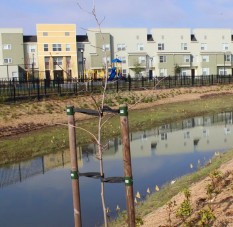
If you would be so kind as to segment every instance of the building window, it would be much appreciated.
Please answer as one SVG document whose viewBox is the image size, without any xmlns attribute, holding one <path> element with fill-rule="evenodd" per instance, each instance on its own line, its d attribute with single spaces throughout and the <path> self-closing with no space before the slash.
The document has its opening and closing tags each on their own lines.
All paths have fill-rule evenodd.
<svg viewBox="0 0 233 227">
<path fill-rule="evenodd" d="M 45 57 L 45 69 L 49 70 L 47 69 L 49 69 L 49 64 L 50 58 L 49 57 Z"/>
<path fill-rule="evenodd" d="M 160 76 L 167 76 L 167 69 L 162 68 L 161 70 L 160 68 Z"/>
<path fill-rule="evenodd" d="M 48 36 L 48 32 L 43 32 L 43 36 Z"/>
<path fill-rule="evenodd" d="M 124 69 L 122 71 L 123 76 L 126 77 L 127 75 L 127 71 L 128 70 Z"/>
<path fill-rule="evenodd" d="M 61 44 L 54 44 L 52 45 L 53 51 L 62 51 Z"/>
<path fill-rule="evenodd" d="M 64 58 L 60 57 L 53 57 L 53 61 L 54 67 L 56 65 L 61 66 L 62 64 L 62 59 Z"/>
<path fill-rule="evenodd" d="M 12 72 L 12 78 L 14 79 L 18 79 L 18 72 Z"/>
<path fill-rule="evenodd" d="M 49 51 L 48 44 L 44 44 L 44 49 L 45 53 L 47 51 Z"/>
<path fill-rule="evenodd" d="M 201 43 L 201 50 L 202 50 L 206 51 L 207 49 L 207 43 Z"/>
<path fill-rule="evenodd" d="M 11 44 L 4 44 L 3 47 L 4 50 L 11 50 Z"/>
<path fill-rule="evenodd" d="M 144 45 L 142 43 L 138 43 L 137 46 L 137 50 L 139 51 L 143 51 L 144 49 Z"/>
<path fill-rule="evenodd" d="M 146 62 L 146 57 L 144 56 L 140 56 L 138 59 L 139 64 L 145 64 Z"/>
<path fill-rule="evenodd" d="M 35 53 L 36 49 L 36 46 L 35 45 L 31 45 L 30 47 L 29 45 L 29 52 L 31 53 Z"/>
<path fill-rule="evenodd" d="M 225 54 L 224 57 L 224 61 L 231 62 L 231 54 Z"/>
<path fill-rule="evenodd" d="M 5 58 L 4 60 L 4 64 L 8 64 L 12 63 L 12 58 Z"/>
<path fill-rule="evenodd" d="M 126 49 L 126 45 L 124 44 L 117 44 L 117 51 L 125 51 Z"/>
<path fill-rule="evenodd" d="M 102 47 L 103 51 L 110 51 L 110 44 L 104 44 Z"/>
<path fill-rule="evenodd" d="M 181 74 L 183 76 L 188 76 L 189 72 L 188 74 L 189 70 L 187 69 L 182 69 Z"/>
<path fill-rule="evenodd" d="M 166 56 L 159 56 L 159 61 L 160 63 L 164 63 L 167 62 Z"/>
<path fill-rule="evenodd" d="M 117 58 L 123 62 L 121 63 L 126 63 L 126 57 L 123 56 L 122 58 L 121 56 Z"/>
<path fill-rule="evenodd" d="M 209 68 L 202 68 L 202 75 L 206 76 L 209 75 Z"/>
<path fill-rule="evenodd" d="M 66 67 L 69 69 L 71 65 L 71 58 L 72 57 L 68 56 L 66 58 Z"/>
<path fill-rule="evenodd" d="M 70 44 L 66 44 L 66 51 L 70 51 L 71 49 L 71 48 Z"/>
<path fill-rule="evenodd" d="M 158 50 L 164 50 L 164 43 L 158 43 Z"/>
<path fill-rule="evenodd" d="M 65 36 L 70 36 L 70 32 L 65 32 Z"/>
<path fill-rule="evenodd" d="M 181 43 L 181 50 L 187 50 L 188 48 L 187 47 L 187 43 Z"/>
<path fill-rule="evenodd" d="M 209 56 L 208 55 L 204 55 L 203 57 L 202 55 L 202 62 L 209 62 Z"/>
<path fill-rule="evenodd" d="M 190 61 L 190 55 L 184 55 L 184 61 L 185 63 L 189 63 Z"/>
<path fill-rule="evenodd" d="M 219 75 L 223 75 L 221 76 L 225 75 L 223 76 L 227 75 L 227 71 L 226 68 L 219 68 Z"/>
<path fill-rule="evenodd" d="M 223 43 L 222 46 L 223 52 L 225 50 L 229 50 L 229 44 L 225 43 Z"/>
</svg>

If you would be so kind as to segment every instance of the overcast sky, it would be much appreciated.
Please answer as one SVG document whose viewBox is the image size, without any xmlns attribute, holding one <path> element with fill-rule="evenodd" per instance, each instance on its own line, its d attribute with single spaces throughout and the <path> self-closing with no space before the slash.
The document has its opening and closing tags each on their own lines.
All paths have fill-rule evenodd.
<svg viewBox="0 0 233 227">
<path fill-rule="evenodd" d="M 175 27 L 180 28 L 229 28 L 233 29 L 233 0 L 95 0 L 96 13 L 99 21 L 103 21 L 101 27 L 114 27 L 155 28 L 171 28 Z M 0 28 L 23 28 L 24 35 L 36 35 L 36 24 L 45 23 L 69 23 L 76 24 L 77 28 L 77 34 L 85 34 L 85 29 L 90 28 L 97 27 L 95 19 L 90 13 L 93 9 L 93 0 L 1 0 L 0 5 L 1 10 L 0 19 Z M 82 9 L 78 6 L 81 5 Z"/>
</svg>

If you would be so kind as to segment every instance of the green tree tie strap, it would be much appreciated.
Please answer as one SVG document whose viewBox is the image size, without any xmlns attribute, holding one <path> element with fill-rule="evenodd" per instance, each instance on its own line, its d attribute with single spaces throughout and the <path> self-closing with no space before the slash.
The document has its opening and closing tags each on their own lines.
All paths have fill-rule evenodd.
<svg viewBox="0 0 233 227">
<path fill-rule="evenodd" d="M 128 116 L 128 110 L 127 106 L 122 106 L 124 107 L 120 107 L 119 110 L 120 116 Z"/>
<path fill-rule="evenodd" d="M 67 106 L 66 109 L 67 115 L 74 115 L 74 107 L 72 106 Z"/>
<path fill-rule="evenodd" d="M 71 171 L 71 179 L 78 179 L 78 171 Z"/>
<path fill-rule="evenodd" d="M 133 179 L 130 177 L 125 177 L 125 185 L 128 186 L 132 186 L 133 184 Z"/>
</svg>

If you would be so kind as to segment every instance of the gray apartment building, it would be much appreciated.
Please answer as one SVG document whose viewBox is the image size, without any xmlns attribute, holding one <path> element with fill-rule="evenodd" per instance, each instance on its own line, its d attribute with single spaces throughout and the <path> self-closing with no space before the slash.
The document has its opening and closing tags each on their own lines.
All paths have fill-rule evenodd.
<svg viewBox="0 0 233 227">
<path fill-rule="evenodd" d="M 24 71 L 24 58 L 23 37 L 23 29 L 19 28 L 0 28 L 0 78 L 7 79 L 17 79 L 23 77 Z"/>
</svg>

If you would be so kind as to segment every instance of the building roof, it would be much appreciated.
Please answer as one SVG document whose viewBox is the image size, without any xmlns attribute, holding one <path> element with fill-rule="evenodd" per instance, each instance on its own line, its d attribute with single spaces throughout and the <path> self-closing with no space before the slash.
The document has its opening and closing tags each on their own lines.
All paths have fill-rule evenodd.
<svg viewBox="0 0 233 227">
<path fill-rule="evenodd" d="M 23 37 L 23 42 L 37 42 L 37 36 L 31 36 L 27 35 L 29 36 L 26 35 L 24 36 Z"/>
<path fill-rule="evenodd" d="M 86 35 L 76 35 L 76 42 L 88 42 L 89 40 L 88 41 L 88 36 Z"/>
</svg>

